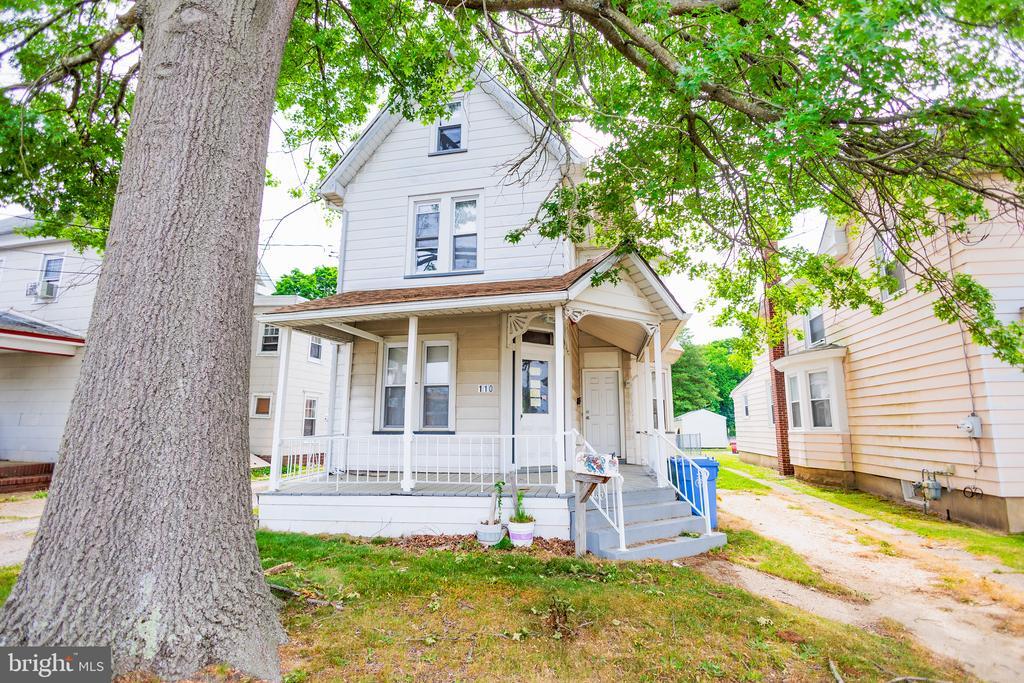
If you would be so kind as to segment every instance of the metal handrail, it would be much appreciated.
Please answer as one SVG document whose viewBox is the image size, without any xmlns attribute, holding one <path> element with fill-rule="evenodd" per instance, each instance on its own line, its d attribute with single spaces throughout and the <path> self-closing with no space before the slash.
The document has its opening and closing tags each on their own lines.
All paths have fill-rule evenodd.
<svg viewBox="0 0 1024 683">
<path fill-rule="evenodd" d="M 712 531 L 710 515 L 711 502 L 709 498 L 708 485 L 710 474 L 707 469 L 699 465 L 663 433 L 655 432 L 657 436 L 674 451 L 676 456 L 683 458 L 684 466 L 690 468 L 692 473 L 696 475 L 696 484 L 700 493 L 699 501 L 693 500 L 699 496 L 692 495 L 693 489 L 687 493 L 685 484 L 681 489 L 672 478 L 668 458 L 661 458 L 660 467 L 665 468 L 665 473 L 668 485 L 674 489 L 681 498 L 690 505 L 691 509 L 696 510 L 699 517 L 704 521 L 705 533 L 709 535 Z M 689 481 L 694 481 L 692 476 Z"/>
<path fill-rule="evenodd" d="M 597 485 L 591 497 L 597 510 L 606 520 L 612 528 L 616 530 L 619 543 L 619 550 L 626 550 L 623 498 L 623 486 L 624 480 L 621 474 L 616 474 L 610 478 L 608 482 Z M 571 433 L 580 447 L 589 454 L 597 454 L 597 452 L 576 429 L 572 429 Z M 577 514 L 586 514 L 586 508 L 582 511 L 577 511 Z"/>
</svg>

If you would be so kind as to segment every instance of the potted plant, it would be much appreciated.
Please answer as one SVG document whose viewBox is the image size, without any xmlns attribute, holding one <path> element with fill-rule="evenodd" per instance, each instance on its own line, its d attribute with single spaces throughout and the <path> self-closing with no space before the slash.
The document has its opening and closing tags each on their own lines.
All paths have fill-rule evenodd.
<svg viewBox="0 0 1024 683">
<path fill-rule="evenodd" d="M 508 528 L 510 540 L 515 547 L 527 547 L 531 545 L 534 537 L 535 521 L 533 517 L 527 513 L 523 505 L 523 501 L 524 495 L 522 491 L 517 491 L 514 514 L 509 518 Z"/>
<path fill-rule="evenodd" d="M 503 538 L 504 533 L 501 521 L 502 505 L 503 481 L 499 481 L 494 484 L 494 490 L 491 496 L 489 516 L 478 524 L 476 532 L 478 542 L 485 547 L 493 546 Z"/>
</svg>

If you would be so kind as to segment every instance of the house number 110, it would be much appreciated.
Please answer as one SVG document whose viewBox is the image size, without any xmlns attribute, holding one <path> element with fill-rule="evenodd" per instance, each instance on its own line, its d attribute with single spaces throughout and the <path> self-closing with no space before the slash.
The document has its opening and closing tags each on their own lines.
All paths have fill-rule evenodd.
<svg viewBox="0 0 1024 683">
<path fill-rule="evenodd" d="M 485 394 L 489 394 L 494 392 L 494 384 L 478 384 L 478 393 Z"/>
</svg>

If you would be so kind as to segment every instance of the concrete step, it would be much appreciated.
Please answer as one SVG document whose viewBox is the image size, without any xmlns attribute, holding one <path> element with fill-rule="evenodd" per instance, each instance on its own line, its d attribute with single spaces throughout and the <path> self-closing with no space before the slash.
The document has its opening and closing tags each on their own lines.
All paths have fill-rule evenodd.
<svg viewBox="0 0 1024 683">
<path fill-rule="evenodd" d="M 627 525 L 639 522 L 648 522 L 658 520 L 690 516 L 692 512 L 687 504 L 673 500 L 661 502 L 645 505 L 623 506 L 624 520 Z M 608 522 L 600 512 L 594 509 L 588 509 L 587 516 L 587 531 L 597 531 L 610 526 Z M 575 513 L 571 513 L 573 528 L 575 528 Z"/>
<path fill-rule="evenodd" d="M 604 558 L 623 561 L 648 559 L 671 560 L 698 555 L 726 544 L 726 534 L 719 532 L 712 532 L 712 534 L 695 537 L 677 537 L 666 538 L 630 547 L 623 551 L 617 549 L 595 548 L 593 554 Z"/>
<path fill-rule="evenodd" d="M 659 520 L 627 523 L 625 527 L 625 539 L 627 546 L 636 545 L 655 540 L 679 536 L 683 532 L 696 533 L 704 533 L 704 521 L 699 517 L 690 515 L 674 517 Z M 616 530 L 608 525 L 603 528 L 591 531 L 588 527 L 587 540 L 588 548 L 616 548 L 618 544 L 618 534 Z"/>
<path fill-rule="evenodd" d="M 669 487 L 661 488 L 653 487 L 649 489 L 637 490 L 629 490 L 623 491 L 623 505 L 626 507 L 637 505 L 646 505 L 661 502 L 668 502 L 676 499 L 676 494 L 674 490 Z"/>
</svg>

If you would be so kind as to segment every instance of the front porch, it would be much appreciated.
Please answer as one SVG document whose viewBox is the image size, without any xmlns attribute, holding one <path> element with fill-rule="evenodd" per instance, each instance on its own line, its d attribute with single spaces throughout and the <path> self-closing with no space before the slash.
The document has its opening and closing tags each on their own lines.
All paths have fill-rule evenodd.
<svg viewBox="0 0 1024 683">
<path fill-rule="evenodd" d="M 619 476 L 599 487 L 590 503 L 596 524 L 613 529 L 617 550 L 625 551 L 630 500 L 655 501 L 670 520 L 691 516 L 690 507 L 666 505 L 687 494 L 672 485 L 668 459 L 683 458 L 698 487 L 706 487 L 706 474 L 667 436 L 671 391 L 668 367 L 677 354 L 670 343 L 686 318 L 646 265 L 631 264 L 616 283 L 591 284 L 593 269 L 615 264 L 603 261 L 551 280 L 426 287 L 346 293 L 281 309 L 263 318 L 281 329 L 280 346 L 287 349 L 293 328 L 340 345 L 328 407 L 329 434 L 280 439 L 281 414 L 276 412 L 270 490 L 260 496 L 260 524 L 269 529 L 390 536 L 418 533 L 471 533 L 488 512 L 489 498 L 497 482 L 524 493 L 539 536 L 569 538 L 573 527 L 574 470 L 580 457 L 597 453 L 615 456 L 623 467 Z M 277 395 L 287 393 L 287 369 L 282 366 Z M 706 510 L 698 523 L 709 534 Z M 661 494 L 640 495 L 660 488 Z"/>
</svg>

